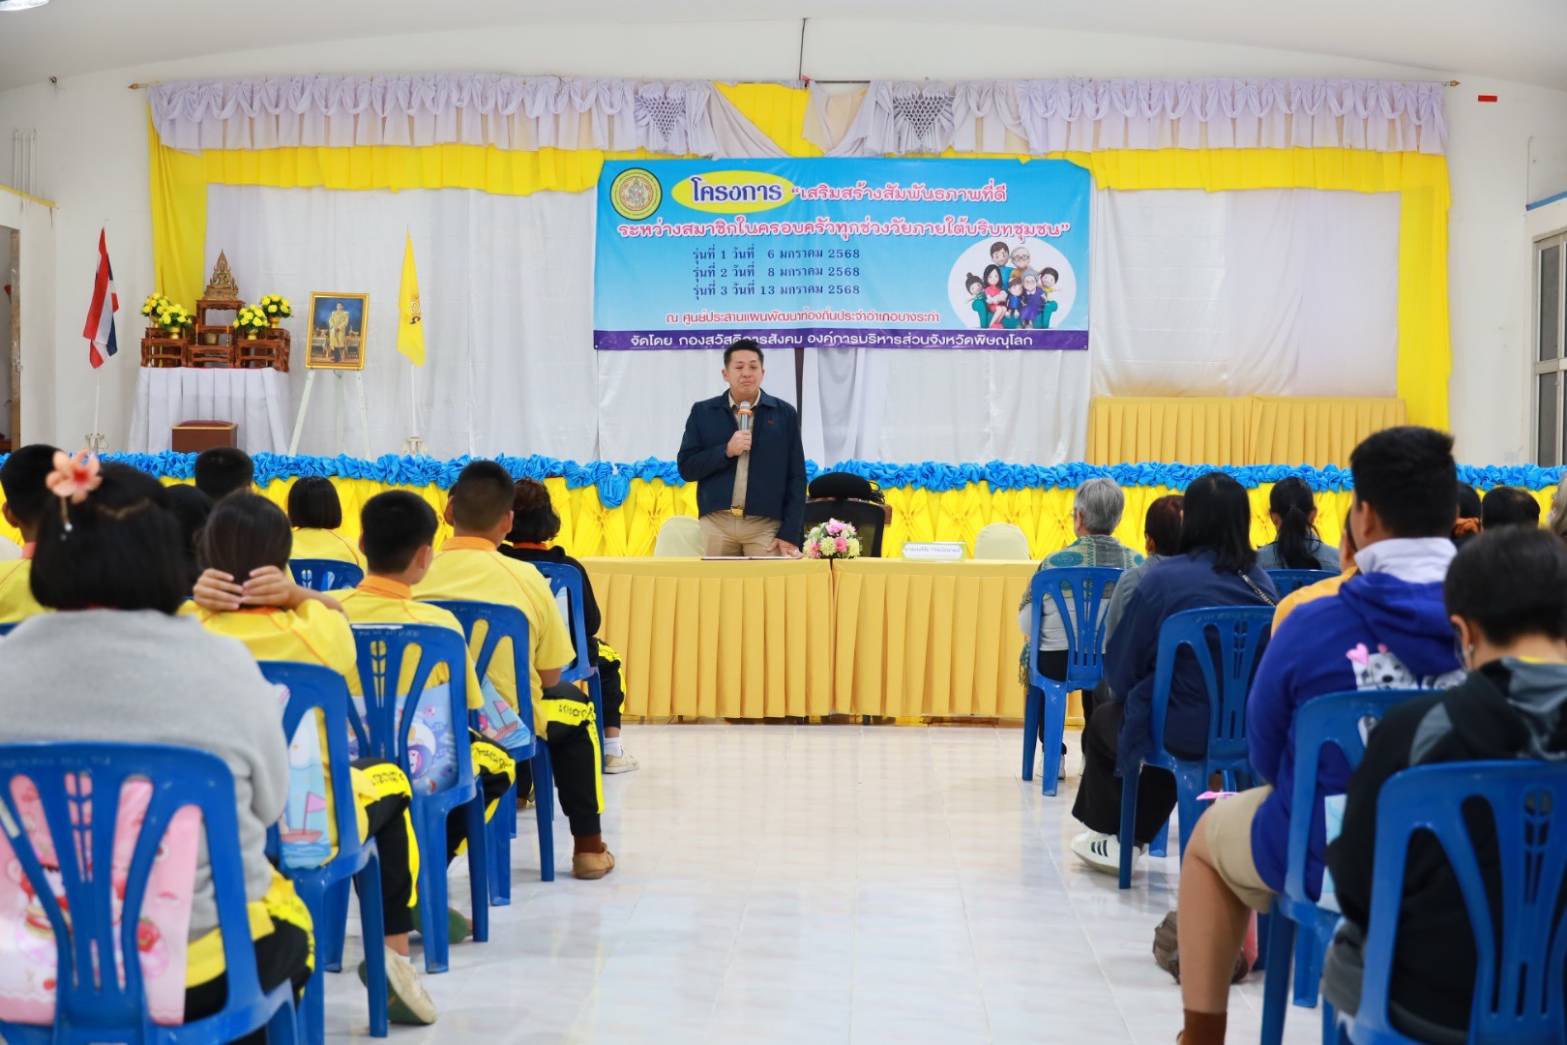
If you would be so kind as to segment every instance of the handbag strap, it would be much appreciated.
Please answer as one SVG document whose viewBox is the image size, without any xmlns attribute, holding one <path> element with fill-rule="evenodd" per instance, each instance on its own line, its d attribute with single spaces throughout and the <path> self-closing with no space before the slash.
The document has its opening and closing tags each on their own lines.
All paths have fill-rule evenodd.
<svg viewBox="0 0 1567 1045">
<path fill-rule="evenodd" d="M 1271 596 L 1262 589 L 1245 573 L 1241 573 L 1237 575 L 1251 590 L 1255 594 L 1267 604 L 1271 607 L 1277 607 L 1278 601 L 1275 597 Z"/>
</svg>

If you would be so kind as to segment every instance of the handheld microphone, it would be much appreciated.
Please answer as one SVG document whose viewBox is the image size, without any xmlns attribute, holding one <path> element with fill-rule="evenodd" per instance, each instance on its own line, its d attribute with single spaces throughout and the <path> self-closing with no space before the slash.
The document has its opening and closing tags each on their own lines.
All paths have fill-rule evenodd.
<svg viewBox="0 0 1567 1045">
<path fill-rule="evenodd" d="M 739 405 L 736 410 L 737 422 L 739 431 L 744 432 L 750 431 L 752 426 L 753 414 L 751 404 L 747 402 Z"/>
</svg>

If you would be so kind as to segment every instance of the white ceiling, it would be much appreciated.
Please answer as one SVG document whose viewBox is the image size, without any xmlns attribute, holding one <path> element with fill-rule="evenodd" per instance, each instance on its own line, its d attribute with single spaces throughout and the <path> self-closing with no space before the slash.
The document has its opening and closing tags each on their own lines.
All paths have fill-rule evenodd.
<svg viewBox="0 0 1567 1045">
<path fill-rule="evenodd" d="M 1560 0 L 1259 0 L 1095 0 L 1091 3 L 1066 3 L 1061 0 L 818 0 L 786 6 L 774 0 L 598 0 L 582 5 L 536 0 L 267 0 L 266 4 L 227 0 L 53 0 L 44 8 L 0 15 L 0 89 L 61 76 L 267 46 L 286 46 L 291 37 L 312 43 L 376 36 L 557 21 L 618 23 L 779 21 L 791 18 L 913 20 L 1038 26 L 1037 45 L 1001 39 L 980 46 L 971 35 L 954 44 L 981 56 L 985 47 L 1041 47 L 1047 61 L 1050 29 L 1121 33 L 1297 51 L 1418 67 L 1438 73 L 1461 71 L 1566 89 L 1567 4 Z M 735 77 L 745 76 L 744 55 L 736 55 Z"/>
</svg>

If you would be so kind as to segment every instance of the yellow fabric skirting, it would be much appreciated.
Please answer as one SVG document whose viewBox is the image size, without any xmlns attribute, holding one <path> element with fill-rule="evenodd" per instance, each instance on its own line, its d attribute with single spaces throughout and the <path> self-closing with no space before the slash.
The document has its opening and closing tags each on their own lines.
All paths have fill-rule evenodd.
<svg viewBox="0 0 1567 1045">
<path fill-rule="evenodd" d="M 834 563 L 836 648 L 834 652 L 833 703 L 839 712 L 892 717 L 1022 717 L 1023 691 L 1018 679 L 1019 653 L 1024 642 L 1017 613 L 1036 565 L 1031 562 L 971 562 L 941 563 L 864 559 Z"/>
<path fill-rule="evenodd" d="M 1263 464 L 1279 464 L 1346 467 L 1353 447 L 1370 433 L 1408 421 L 1404 401 L 1391 398 L 1300 397 L 1095 397 L 1091 402 L 1087 458 L 1090 463 L 1106 465 L 1148 461 L 1168 461 L 1233 466 Z"/>
<path fill-rule="evenodd" d="M 770 718 L 820 716 L 832 713 L 833 603 L 830 565 L 824 561 L 752 561 L 715 563 L 685 559 L 590 558 L 585 560 L 604 619 L 603 638 L 621 654 L 627 714 L 655 716 Z"/>
</svg>

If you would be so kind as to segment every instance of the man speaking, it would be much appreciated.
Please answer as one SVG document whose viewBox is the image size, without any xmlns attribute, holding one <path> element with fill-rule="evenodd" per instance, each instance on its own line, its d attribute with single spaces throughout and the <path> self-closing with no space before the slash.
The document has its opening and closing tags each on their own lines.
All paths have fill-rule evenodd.
<svg viewBox="0 0 1567 1045">
<path fill-rule="evenodd" d="M 706 556 L 798 556 L 801 541 L 806 480 L 798 414 L 794 407 L 762 391 L 764 353 L 756 341 L 748 338 L 735 341 L 725 350 L 723 374 L 728 392 L 693 404 L 677 458 L 680 474 L 687 482 L 695 482 Z"/>
</svg>

